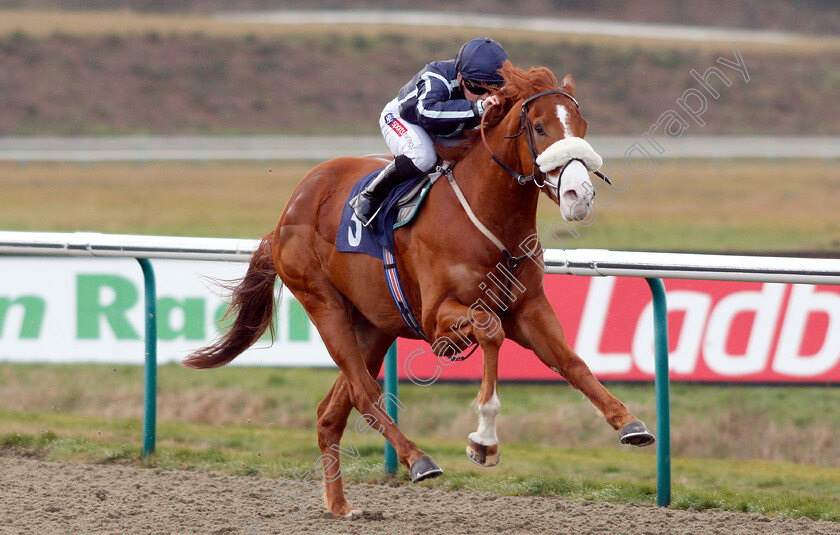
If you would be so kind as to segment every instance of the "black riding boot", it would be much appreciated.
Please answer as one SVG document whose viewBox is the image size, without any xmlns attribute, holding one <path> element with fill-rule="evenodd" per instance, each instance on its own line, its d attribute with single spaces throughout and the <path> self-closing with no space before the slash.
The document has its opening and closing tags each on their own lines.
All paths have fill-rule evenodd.
<svg viewBox="0 0 840 535">
<path fill-rule="evenodd" d="M 408 179 L 418 176 L 422 173 L 407 156 L 401 155 L 396 157 L 394 161 L 388 164 L 372 182 L 357 196 L 350 200 L 349 204 L 359 220 L 365 227 L 369 226 L 378 213 L 382 203 L 394 187 Z"/>
</svg>

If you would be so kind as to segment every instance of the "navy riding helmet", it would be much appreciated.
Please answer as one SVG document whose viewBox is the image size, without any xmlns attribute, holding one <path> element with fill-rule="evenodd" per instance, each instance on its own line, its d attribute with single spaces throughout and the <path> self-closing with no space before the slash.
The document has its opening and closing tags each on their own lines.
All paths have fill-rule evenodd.
<svg viewBox="0 0 840 535">
<path fill-rule="evenodd" d="M 498 42 L 488 38 L 477 38 L 469 41 L 462 46 L 455 59 L 457 72 L 464 78 L 469 80 L 494 84 L 504 83 L 504 79 L 498 71 L 507 57 L 505 50 Z"/>
</svg>

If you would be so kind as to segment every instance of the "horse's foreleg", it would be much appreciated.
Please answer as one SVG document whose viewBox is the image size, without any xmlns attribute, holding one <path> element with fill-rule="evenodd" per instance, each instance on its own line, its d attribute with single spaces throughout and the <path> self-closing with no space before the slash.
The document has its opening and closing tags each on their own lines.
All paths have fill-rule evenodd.
<svg viewBox="0 0 840 535">
<path fill-rule="evenodd" d="M 504 333 L 499 318 L 485 307 L 467 307 L 455 301 L 444 301 L 438 311 L 437 320 L 437 329 L 433 348 L 440 352 L 456 340 L 465 340 L 473 337 L 482 348 L 484 363 L 481 387 L 475 402 L 479 418 L 478 430 L 469 434 L 466 452 L 469 458 L 481 466 L 490 467 L 498 464 L 500 457 L 499 452 L 496 420 L 501 408 L 497 390 L 498 386 L 498 359 L 499 349 L 504 339 Z"/>
<path fill-rule="evenodd" d="M 475 402 L 479 417 L 479 421 L 477 431 L 470 433 L 466 450 L 468 457 L 480 466 L 489 467 L 496 466 L 500 462 L 499 443 L 497 434 L 496 419 L 501 410 L 501 406 L 497 391 L 498 387 L 498 347 L 487 347 L 482 345 L 484 365 L 481 388 Z"/>
<path fill-rule="evenodd" d="M 639 446 L 645 446 L 655 443 L 655 438 L 636 417 L 630 414 L 624 404 L 612 395 L 594 376 L 586 364 L 572 349 L 567 343 L 561 326 L 546 297 L 542 295 L 524 304 L 516 323 L 508 336 L 524 347 L 532 349 L 541 360 L 551 369 L 565 378 L 570 385 L 584 394 L 604 416 L 606 420 L 614 429 L 619 430 L 621 443 Z"/>
</svg>

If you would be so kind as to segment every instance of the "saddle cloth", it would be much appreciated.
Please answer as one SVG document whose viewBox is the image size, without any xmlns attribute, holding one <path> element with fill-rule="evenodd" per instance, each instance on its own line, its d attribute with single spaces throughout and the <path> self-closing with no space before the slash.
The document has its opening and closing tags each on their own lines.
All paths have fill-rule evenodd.
<svg viewBox="0 0 840 535">
<path fill-rule="evenodd" d="M 411 221 L 416 215 L 432 184 L 441 174 L 436 172 L 432 175 L 423 175 L 407 181 L 394 188 L 383 202 L 381 210 L 369 227 L 364 227 L 356 217 L 348 202 L 357 195 L 381 172 L 380 168 L 359 180 L 352 189 L 346 203 L 344 203 L 335 246 L 339 252 L 355 252 L 367 254 L 382 259 L 384 250 L 394 254 L 393 231 Z"/>
</svg>

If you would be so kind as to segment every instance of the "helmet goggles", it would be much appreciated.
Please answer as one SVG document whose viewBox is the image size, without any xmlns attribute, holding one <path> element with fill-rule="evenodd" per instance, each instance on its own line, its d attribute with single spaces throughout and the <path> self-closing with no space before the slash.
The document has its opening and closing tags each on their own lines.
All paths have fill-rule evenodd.
<svg viewBox="0 0 840 535">
<path fill-rule="evenodd" d="M 503 86 L 505 82 L 476 82 L 462 77 L 462 81 L 465 89 L 476 95 L 485 95 L 493 90 L 497 90 Z"/>
</svg>

